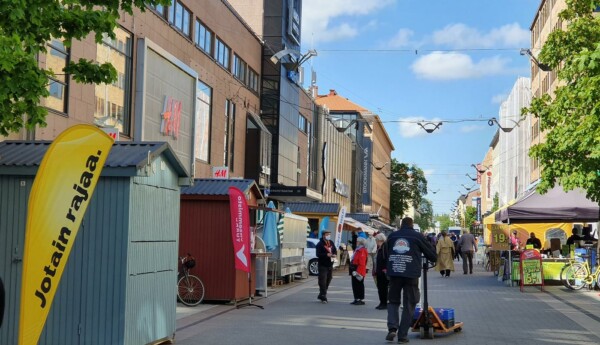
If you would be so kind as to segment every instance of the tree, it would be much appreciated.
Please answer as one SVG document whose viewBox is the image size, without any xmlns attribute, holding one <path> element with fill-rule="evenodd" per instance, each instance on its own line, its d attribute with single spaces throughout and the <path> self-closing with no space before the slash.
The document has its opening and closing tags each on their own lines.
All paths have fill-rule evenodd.
<svg viewBox="0 0 600 345">
<path fill-rule="evenodd" d="M 539 118 L 541 131 L 547 131 L 545 142 L 533 146 L 529 152 L 532 157 L 539 159 L 541 168 L 541 181 L 536 189 L 543 194 L 557 183 L 567 191 L 577 187 L 586 189 L 588 198 L 600 202 L 600 179 L 598 175 L 600 171 L 600 18 L 594 15 L 594 11 L 600 4 L 599 0 L 566 0 L 567 6 L 558 16 L 566 24 L 566 29 L 558 28 L 550 34 L 539 55 L 539 61 L 556 71 L 560 86 L 556 90 L 553 97 L 547 94 L 533 100 L 530 107 L 522 110 L 523 115 L 529 113 Z"/>
<path fill-rule="evenodd" d="M 450 226 L 454 226 L 456 224 L 455 223 L 448 214 L 444 214 L 436 216 L 436 221 L 440 223 L 440 231 L 443 230 L 447 231 Z"/>
<path fill-rule="evenodd" d="M 73 40 L 81 40 L 93 32 L 96 42 L 101 42 L 104 34 L 114 38 L 114 31 L 121 11 L 131 14 L 134 7 L 144 10 L 146 5 L 169 4 L 171 0 L 71 0 L 67 1 L 57 0 L 5 0 L 0 8 L 0 135 L 6 135 L 10 132 L 16 132 L 25 127 L 32 130 L 36 125 L 45 126 L 46 108 L 40 105 L 40 100 L 48 96 L 49 77 L 65 74 L 76 82 L 85 83 L 111 83 L 117 79 L 116 69 L 108 63 L 99 64 L 91 60 L 81 59 L 69 62 L 66 68 L 60 71 L 40 67 L 38 60 L 39 55 L 46 52 L 46 44 L 53 39 L 60 39 L 67 48 L 71 46 Z"/>
<path fill-rule="evenodd" d="M 420 229 L 424 231 L 434 227 L 433 216 L 433 207 L 431 201 L 425 198 L 423 198 L 417 210 L 415 217 L 414 222 L 419 225 Z"/>
<path fill-rule="evenodd" d="M 477 208 L 473 206 L 467 206 L 465 212 L 464 227 L 468 228 L 472 225 L 474 224 L 477 219 Z"/>
<path fill-rule="evenodd" d="M 396 159 L 392 159 L 390 178 L 391 184 L 390 209 L 391 219 L 395 219 L 403 216 L 409 210 L 410 206 L 417 208 L 421 201 L 423 196 L 427 194 L 427 182 L 423 170 L 414 165 L 409 165 L 406 163 L 399 163 Z"/>
<path fill-rule="evenodd" d="M 499 194 L 500 193 L 496 192 L 493 198 L 493 205 L 491 211 L 492 213 L 498 210 L 499 208 Z"/>
</svg>

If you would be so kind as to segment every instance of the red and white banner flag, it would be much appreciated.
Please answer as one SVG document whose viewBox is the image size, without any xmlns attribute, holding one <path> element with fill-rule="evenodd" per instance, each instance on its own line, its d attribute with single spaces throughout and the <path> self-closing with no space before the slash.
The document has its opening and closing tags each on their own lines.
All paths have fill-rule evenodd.
<svg viewBox="0 0 600 345">
<path fill-rule="evenodd" d="M 232 233 L 232 238 L 234 253 L 235 268 L 246 272 L 250 272 L 250 239 L 249 216 L 249 212 L 247 202 L 244 193 L 239 189 L 235 187 L 229 187 L 228 193 L 230 200 L 231 229 Z"/>
</svg>

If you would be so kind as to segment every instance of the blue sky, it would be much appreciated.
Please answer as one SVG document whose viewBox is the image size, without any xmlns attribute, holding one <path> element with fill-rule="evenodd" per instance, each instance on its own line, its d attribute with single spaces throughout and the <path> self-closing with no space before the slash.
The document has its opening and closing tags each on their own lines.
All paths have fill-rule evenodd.
<svg viewBox="0 0 600 345">
<path fill-rule="evenodd" d="M 439 191 L 425 196 L 432 201 L 435 213 L 448 213 L 452 204 L 465 189 L 461 185 L 470 186 L 474 184 L 465 174 L 476 175 L 470 164 L 482 161 L 497 128 L 488 126 L 486 121 L 471 121 L 455 123 L 445 123 L 430 135 L 415 124 L 397 121 L 477 120 L 498 117 L 500 102 L 505 99 L 519 76 L 530 76 L 528 59 L 519 54 L 519 48 L 530 48 L 529 28 L 541 0 L 504 0 L 500 1 L 466 0 L 303 0 L 302 34 L 303 50 L 316 49 L 319 54 L 304 65 L 306 71 L 311 67 L 316 71 L 319 94 L 324 94 L 334 88 L 339 94 L 379 115 L 395 147 L 392 157 L 404 162 L 416 164 L 426 172 L 430 191 Z"/>
</svg>

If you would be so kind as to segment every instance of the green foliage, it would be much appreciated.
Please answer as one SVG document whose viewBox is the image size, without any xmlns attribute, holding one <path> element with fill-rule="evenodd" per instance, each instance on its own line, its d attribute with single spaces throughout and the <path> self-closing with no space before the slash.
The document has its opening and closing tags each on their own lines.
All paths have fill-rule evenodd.
<svg viewBox="0 0 600 345">
<path fill-rule="evenodd" d="M 439 224 L 440 228 L 440 232 L 441 230 L 445 230 L 447 231 L 450 226 L 454 226 L 454 222 L 450 217 L 450 215 L 446 214 L 441 214 L 443 215 L 438 215 L 435 217 L 435 221 L 441 223 Z"/>
<path fill-rule="evenodd" d="M 600 4 L 599 0 L 566 0 L 567 7 L 559 16 L 567 25 L 564 30 L 560 29 L 552 31 L 539 56 L 540 62 L 546 64 L 556 72 L 560 83 L 553 97 L 546 95 L 534 99 L 529 108 L 524 108 L 522 114 L 528 113 L 540 118 L 540 129 L 547 132 L 545 142 L 532 147 L 529 155 L 540 160 L 541 170 L 541 181 L 537 188 L 542 194 L 557 183 L 567 190 L 579 187 L 585 189 L 589 198 L 600 202 L 600 180 L 597 175 L 600 170 L 600 17 L 594 16 L 592 11 Z"/>
<path fill-rule="evenodd" d="M 405 163 L 399 163 L 396 159 L 392 159 L 391 170 L 391 194 L 390 207 L 391 219 L 395 219 L 404 215 L 409 209 L 411 205 L 416 209 L 421 202 L 422 198 L 427 192 L 427 182 L 423 170 L 414 165 L 409 165 Z"/>
<path fill-rule="evenodd" d="M 499 194 L 500 193 L 496 192 L 493 198 L 493 205 L 491 211 L 492 213 L 498 210 L 499 208 Z"/>
<path fill-rule="evenodd" d="M 101 42 L 104 34 L 114 38 L 113 31 L 122 12 L 131 13 L 135 7 L 144 10 L 146 5 L 169 4 L 169 0 L 4 0 L 0 4 L 0 135 L 6 135 L 10 132 L 16 132 L 25 127 L 32 130 L 35 126 L 45 126 L 46 108 L 40 106 L 40 100 L 48 96 L 48 76 L 66 73 L 77 82 L 88 83 L 110 83 L 117 79 L 117 71 L 109 64 L 101 64 L 88 60 L 71 61 L 64 71 L 56 71 L 40 68 L 37 59 L 39 55 L 46 52 L 46 43 L 53 38 L 62 40 L 66 47 L 70 47 L 73 40 L 81 40 L 94 32 L 96 42 Z"/>
<path fill-rule="evenodd" d="M 464 226 L 468 228 L 472 225 L 474 224 L 477 219 L 477 208 L 473 206 L 467 206 L 465 211 L 464 222 Z"/>
<path fill-rule="evenodd" d="M 417 207 L 417 212 L 415 216 L 414 222 L 419 225 L 420 229 L 424 231 L 434 227 L 433 214 L 433 207 L 431 201 L 425 198 L 423 198 L 418 208 Z"/>
</svg>

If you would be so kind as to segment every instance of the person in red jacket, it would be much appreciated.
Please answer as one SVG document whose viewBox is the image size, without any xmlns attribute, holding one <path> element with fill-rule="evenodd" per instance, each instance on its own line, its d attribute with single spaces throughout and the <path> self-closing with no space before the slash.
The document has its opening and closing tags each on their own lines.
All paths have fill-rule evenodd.
<svg viewBox="0 0 600 345">
<path fill-rule="evenodd" d="M 356 268 L 352 270 L 351 277 L 354 300 L 351 304 L 356 305 L 363 305 L 366 303 L 364 301 L 365 295 L 364 278 L 367 272 L 367 264 L 368 252 L 366 248 L 365 248 L 367 240 L 363 237 L 357 237 L 357 246 L 352 259 L 351 263 Z"/>
</svg>

